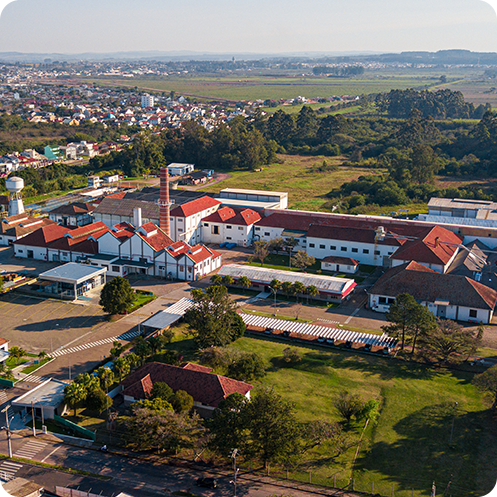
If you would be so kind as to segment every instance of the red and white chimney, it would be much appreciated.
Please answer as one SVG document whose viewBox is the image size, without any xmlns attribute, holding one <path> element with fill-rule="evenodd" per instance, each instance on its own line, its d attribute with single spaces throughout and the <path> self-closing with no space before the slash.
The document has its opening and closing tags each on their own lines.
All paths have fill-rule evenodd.
<svg viewBox="0 0 497 497">
<path fill-rule="evenodd" d="M 159 213 L 159 226 L 169 237 L 171 236 L 170 215 L 170 206 L 171 206 L 169 194 L 169 175 L 167 166 L 160 169 L 160 190 Z"/>
</svg>

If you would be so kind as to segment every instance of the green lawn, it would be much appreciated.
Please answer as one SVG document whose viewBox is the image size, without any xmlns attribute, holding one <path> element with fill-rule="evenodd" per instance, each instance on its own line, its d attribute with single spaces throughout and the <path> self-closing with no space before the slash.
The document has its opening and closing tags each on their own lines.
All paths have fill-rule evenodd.
<svg viewBox="0 0 497 497">
<path fill-rule="evenodd" d="M 33 364 L 29 366 L 28 366 L 21 371 L 22 373 L 29 374 L 33 372 L 45 364 L 51 361 L 51 359 L 49 358 L 45 358 L 41 360 L 40 360 L 38 364 Z"/>
<path fill-rule="evenodd" d="M 346 182 L 378 172 L 378 170 L 357 167 L 341 166 L 343 158 L 318 156 L 312 157 L 280 155 L 283 164 L 272 164 L 264 167 L 262 171 L 257 172 L 249 171 L 239 171 L 231 172 L 229 178 L 219 183 L 206 187 L 202 191 L 211 192 L 218 192 L 224 188 L 246 188 L 249 184 L 251 189 L 264 190 L 272 190 L 289 192 L 289 205 L 290 209 L 313 210 L 320 210 L 327 201 L 326 194 Z M 316 168 L 322 165 L 324 159 L 329 165 L 334 164 L 340 166 L 336 172 L 317 172 Z"/>
<path fill-rule="evenodd" d="M 134 303 L 128 312 L 132 312 L 136 310 L 154 300 L 157 298 L 153 293 L 139 290 L 137 290 L 135 294 L 135 299 Z"/>
<path fill-rule="evenodd" d="M 6 366 L 10 368 L 14 368 L 27 362 L 28 362 L 28 359 L 24 358 L 19 358 L 10 356 L 6 361 Z"/>
<path fill-rule="evenodd" d="M 488 412 L 489 403 L 471 384 L 472 374 L 441 369 L 435 370 L 418 364 L 393 359 L 355 354 L 347 351 L 330 351 L 314 346 L 296 346 L 302 355 L 303 361 L 292 368 L 282 361 L 283 349 L 290 345 L 272 340 L 258 339 L 244 337 L 231 346 L 237 349 L 259 353 L 266 361 L 268 372 L 262 383 L 295 403 L 298 416 L 303 421 L 323 420 L 339 421 L 331 401 L 343 389 L 359 394 L 364 400 L 377 399 L 381 402 L 381 413 L 377 423 L 367 428 L 354 469 L 352 465 L 357 444 L 335 459 L 330 456 L 330 447 L 323 446 L 312 451 L 298 469 L 290 473 L 290 477 L 308 481 L 310 470 L 313 482 L 326 485 L 347 485 L 353 478 L 356 490 L 370 492 L 374 483 L 374 491 L 384 496 L 391 496 L 393 484 L 396 497 L 428 497 L 434 480 L 441 495 L 452 474 L 451 493 L 453 497 L 483 496 L 495 485 L 497 470 L 494 463 L 497 458 L 497 425 Z M 169 347 L 178 351 L 189 361 L 196 360 L 194 341 L 184 336 L 185 324 L 175 328 L 176 333 L 173 343 Z M 357 426 L 349 432 L 350 439 L 357 442 L 362 426 Z M 455 422 L 451 445 L 450 441 L 452 418 Z M 272 467 L 271 474 L 276 475 L 276 470 Z"/>
</svg>

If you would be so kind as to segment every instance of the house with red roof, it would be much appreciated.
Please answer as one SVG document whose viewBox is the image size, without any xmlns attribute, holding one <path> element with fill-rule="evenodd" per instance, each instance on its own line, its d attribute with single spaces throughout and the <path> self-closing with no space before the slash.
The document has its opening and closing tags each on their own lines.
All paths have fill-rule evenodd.
<svg viewBox="0 0 497 497">
<path fill-rule="evenodd" d="M 482 284 L 466 276 L 439 273 L 421 264 L 413 261 L 392 268 L 385 272 L 382 276 L 369 291 L 369 305 L 372 310 L 379 312 L 387 312 L 397 296 L 403 293 L 407 293 L 413 296 L 417 302 L 427 307 L 435 316 L 460 321 L 489 324 L 492 318 L 495 306 L 497 302 L 497 291 Z"/>
<path fill-rule="evenodd" d="M 173 391 L 183 390 L 193 397 L 195 410 L 203 417 L 210 417 L 217 406 L 231 394 L 238 393 L 250 400 L 250 392 L 253 386 L 247 383 L 219 375 L 213 374 L 211 369 L 188 363 L 181 366 L 174 366 L 156 362 L 147 363 L 123 380 L 120 384 L 121 390 L 125 403 L 129 405 L 134 402 L 147 399 L 150 395 L 153 385 L 158 382 L 166 383 Z"/>
<path fill-rule="evenodd" d="M 30 216 L 25 213 L 14 215 L 3 218 L 0 223 L 0 245 L 5 246 L 13 244 L 16 241 L 32 233 L 42 227 L 46 226 L 55 225 L 56 223 L 45 217 L 34 217 Z"/>
<path fill-rule="evenodd" d="M 261 220 L 261 215 L 257 212 L 248 208 L 234 208 L 226 206 L 218 209 L 216 212 L 202 219 L 202 241 L 205 243 L 219 244 L 224 242 L 235 243 L 239 246 L 247 247 L 253 244 L 254 224 Z"/>
<path fill-rule="evenodd" d="M 71 262 L 78 261 L 87 257 L 98 253 L 98 239 L 110 229 L 104 223 L 100 222 L 90 224 L 73 229 L 55 224 L 41 227 L 30 234 L 13 243 L 15 256 L 23 258 L 30 258 L 38 260 L 54 262 Z"/>
</svg>

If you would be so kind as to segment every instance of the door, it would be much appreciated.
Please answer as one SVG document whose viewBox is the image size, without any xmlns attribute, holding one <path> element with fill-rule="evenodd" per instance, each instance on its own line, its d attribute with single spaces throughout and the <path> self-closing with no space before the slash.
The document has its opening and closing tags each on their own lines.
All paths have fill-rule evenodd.
<svg viewBox="0 0 497 497">
<path fill-rule="evenodd" d="M 27 253 L 27 258 L 31 258 L 30 259 L 34 258 L 34 254 L 33 250 L 29 250 L 28 248 Z"/>
<path fill-rule="evenodd" d="M 447 307 L 445 306 L 439 305 L 437 311 L 438 318 L 439 317 L 445 318 L 446 316 Z"/>
</svg>

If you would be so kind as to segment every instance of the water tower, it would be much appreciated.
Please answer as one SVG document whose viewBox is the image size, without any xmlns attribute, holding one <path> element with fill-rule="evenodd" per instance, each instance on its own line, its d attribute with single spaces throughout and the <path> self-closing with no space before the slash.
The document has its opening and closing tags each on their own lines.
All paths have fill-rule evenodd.
<svg viewBox="0 0 497 497">
<path fill-rule="evenodd" d="M 19 177 L 11 177 L 6 180 L 6 189 L 10 192 L 9 201 L 9 216 L 13 216 L 15 215 L 24 213 L 24 208 L 23 203 L 20 192 L 24 187 L 24 180 Z"/>
</svg>

